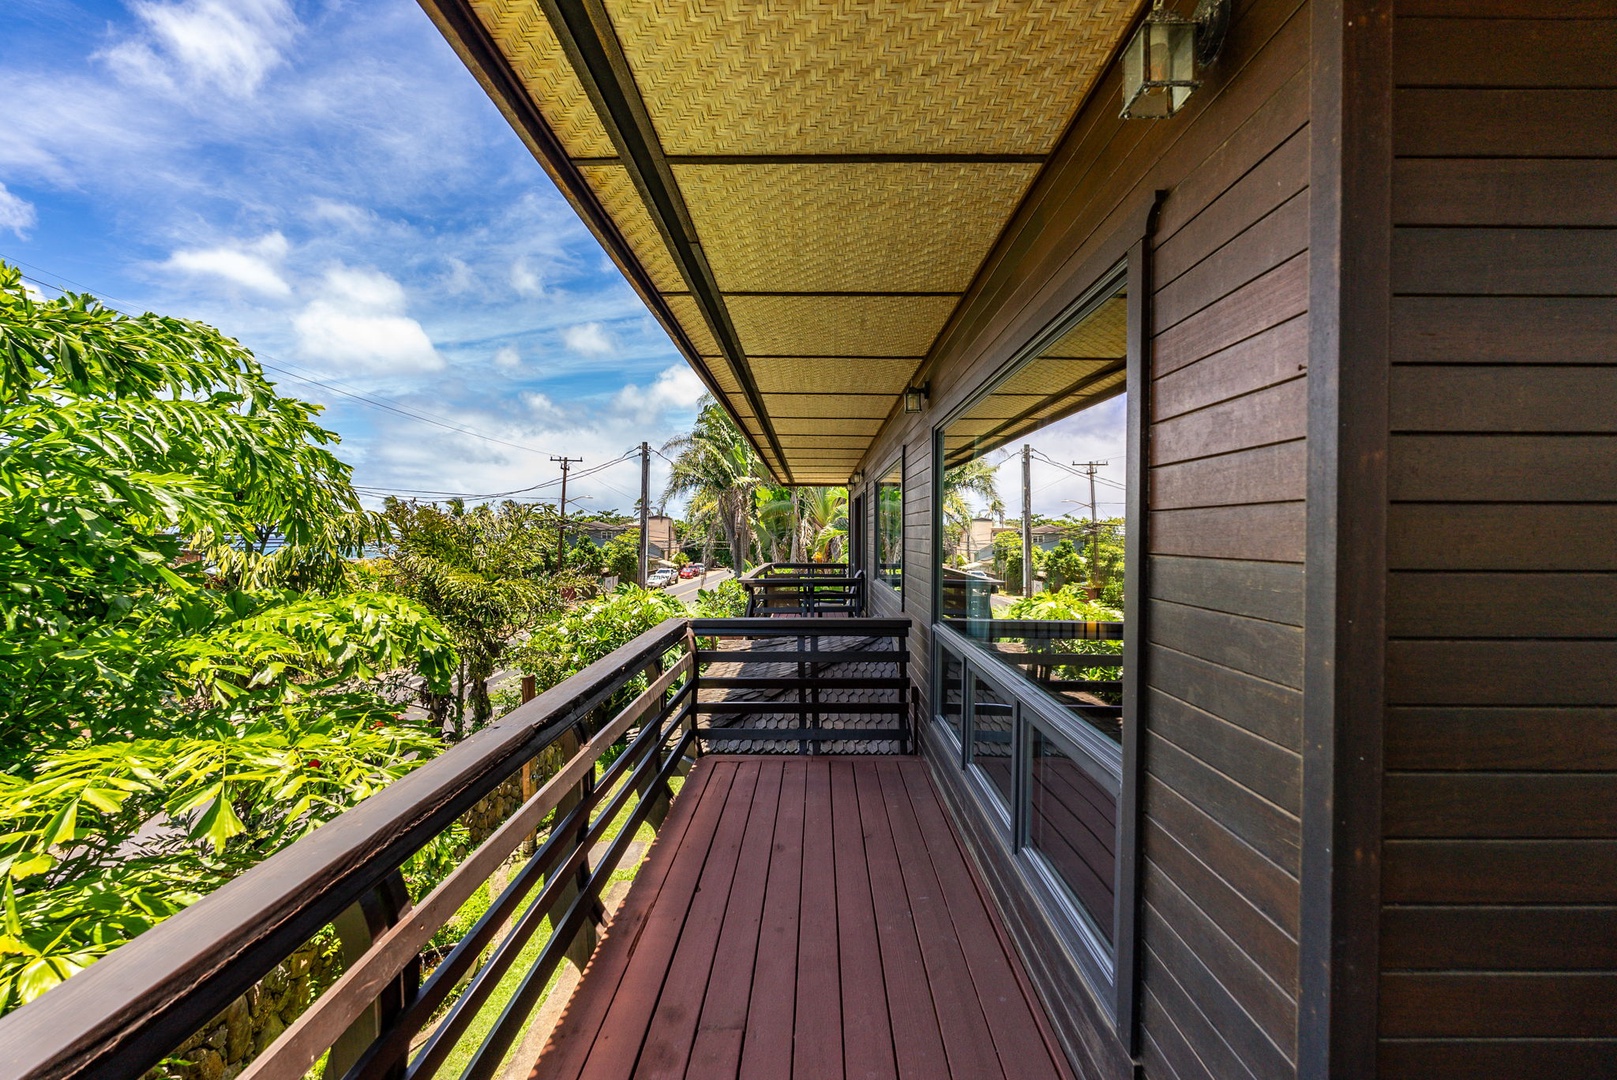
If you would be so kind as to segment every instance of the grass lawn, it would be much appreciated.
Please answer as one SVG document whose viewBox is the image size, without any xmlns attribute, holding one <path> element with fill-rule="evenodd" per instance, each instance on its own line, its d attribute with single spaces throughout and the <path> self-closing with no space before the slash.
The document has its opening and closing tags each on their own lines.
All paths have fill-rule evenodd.
<svg viewBox="0 0 1617 1080">
<path fill-rule="evenodd" d="M 522 950 L 517 960 L 500 981 L 447 1060 L 441 1075 L 456 1076 L 460 1074 L 507 1005 L 525 975 L 537 960 L 550 936 L 550 925 L 547 919 Z M 631 799 L 602 836 L 602 842 L 609 842 L 620 834 L 634 806 Z M 530 1026 L 559 979 L 561 971 L 559 966 L 523 1024 L 524 1032 Z M 609 879 L 609 885 L 632 880 L 640 867 L 637 862 L 614 871 Z M 641 824 L 635 839 L 648 842 L 656 835 L 648 824 Z M 670 779 L 670 786 L 677 796 L 684 779 L 677 776 Z M 524 910 L 541 891 L 537 886 L 524 901 L 519 911 Z M 522 1042 L 519 1037 L 513 1049 Z"/>
</svg>

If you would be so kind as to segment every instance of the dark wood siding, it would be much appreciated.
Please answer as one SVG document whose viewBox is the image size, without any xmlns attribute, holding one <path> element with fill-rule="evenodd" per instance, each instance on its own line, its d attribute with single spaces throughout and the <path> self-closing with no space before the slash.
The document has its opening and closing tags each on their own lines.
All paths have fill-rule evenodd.
<svg viewBox="0 0 1617 1080">
<path fill-rule="evenodd" d="M 1382 1074 L 1387 1077 L 1585 1077 L 1617 1075 L 1617 703 L 1617 231 L 1617 4 L 1595 0 L 1553 5 L 1523 0 L 1408 0 L 1398 5 L 1394 33 L 1394 165 L 1387 616 L 1387 703 L 1384 756 L 1380 1025 Z"/>
<path fill-rule="evenodd" d="M 1120 121 L 1115 70 L 1099 85 L 933 351 L 929 411 L 892 419 L 863 467 L 872 476 L 905 447 L 909 544 L 904 610 L 919 621 L 917 653 L 924 656 L 932 586 L 932 429 L 1137 240 L 1125 232 L 1157 190 L 1166 190 L 1153 249 L 1147 672 L 1142 788 L 1141 1053 L 1149 1077 L 1279 1078 L 1295 1075 L 1297 970 L 1307 333 L 1309 165 L 1308 4 L 1291 0 L 1238 2 L 1224 57 L 1178 118 L 1158 123 Z M 941 737 L 927 743 L 944 791 L 1022 948 L 1079 1072 L 1100 1078 L 1129 1075 L 1122 1044 L 1070 970 L 997 846 L 997 828 L 977 809 Z M 878 586 L 873 601 L 877 614 L 897 612 L 896 597 Z"/>
</svg>

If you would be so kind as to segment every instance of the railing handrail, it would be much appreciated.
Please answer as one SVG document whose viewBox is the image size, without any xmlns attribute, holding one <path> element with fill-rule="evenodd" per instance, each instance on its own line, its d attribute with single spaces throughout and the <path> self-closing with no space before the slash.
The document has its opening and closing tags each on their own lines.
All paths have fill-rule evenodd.
<svg viewBox="0 0 1617 1080">
<path fill-rule="evenodd" d="M 812 617 L 774 617 L 769 619 L 745 618 L 699 618 L 691 620 L 692 632 L 698 636 L 707 635 L 765 637 L 833 636 L 839 637 L 884 636 L 907 634 L 912 624 L 908 617 L 856 617 L 831 621 Z"/>
<path fill-rule="evenodd" d="M 786 562 L 770 562 L 761 564 L 738 579 L 743 583 L 764 581 L 775 575 L 813 577 L 849 577 L 849 563 Z M 796 574 L 795 571 L 808 571 L 804 574 Z"/>
<path fill-rule="evenodd" d="M 0 1077 L 9 1080 L 102 1076 L 115 1064 L 117 1075 L 137 1076 L 166 1056 L 311 937 L 397 870 L 410 856 L 508 778 L 526 760 L 546 748 L 685 637 L 691 620 L 673 617 L 592 664 L 120 948 L 35 1001 L 0 1020 Z"/>
</svg>

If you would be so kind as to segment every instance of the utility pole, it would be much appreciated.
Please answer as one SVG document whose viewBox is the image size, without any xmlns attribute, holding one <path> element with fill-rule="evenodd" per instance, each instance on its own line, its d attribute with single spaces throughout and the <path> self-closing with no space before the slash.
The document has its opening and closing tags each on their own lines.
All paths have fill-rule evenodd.
<svg viewBox="0 0 1617 1080">
<path fill-rule="evenodd" d="M 1031 597 L 1033 590 L 1032 521 L 1031 486 L 1031 444 L 1024 444 L 1022 453 L 1022 596 Z"/>
<path fill-rule="evenodd" d="M 649 473 L 650 445 L 644 441 L 640 445 L 641 467 L 640 521 L 639 544 L 639 586 L 645 589 L 648 575 L 649 565 Z"/>
<path fill-rule="evenodd" d="M 1089 503 L 1090 513 L 1091 550 L 1089 590 L 1091 600 L 1097 599 L 1099 594 L 1098 575 L 1099 568 L 1098 555 L 1098 525 L 1096 491 L 1096 476 L 1099 468 L 1108 462 L 1073 462 L 1074 466 L 1082 470 L 1088 476 L 1090 495 Z"/>
<path fill-rule="evenodd" d="M 549 460 L 560 464 L 561 471 L 560 518 L 558 529 L 558 571 L 565 565 L 565 541 L 567 482 L 570 464 L 576 462 L 582 462 L 583 458 L 572 458 L 552 455 Z"/>
</svg>

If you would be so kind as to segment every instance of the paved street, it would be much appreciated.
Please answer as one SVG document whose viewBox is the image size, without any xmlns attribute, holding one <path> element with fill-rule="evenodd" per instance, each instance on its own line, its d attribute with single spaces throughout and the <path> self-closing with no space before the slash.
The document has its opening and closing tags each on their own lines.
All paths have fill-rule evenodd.
<svg viewBox="0 0 1617 1080">
<path fill-rule="evenodd" d="M 726 568 L 715 568 L 704 575 L 678 581 L 666 590 L 669 594 L 682 601 L 691 602 L 695 600 L 698 589 L 713 589 L 720 583 L 732 577 L 734 572 Z"/>
</svg>

